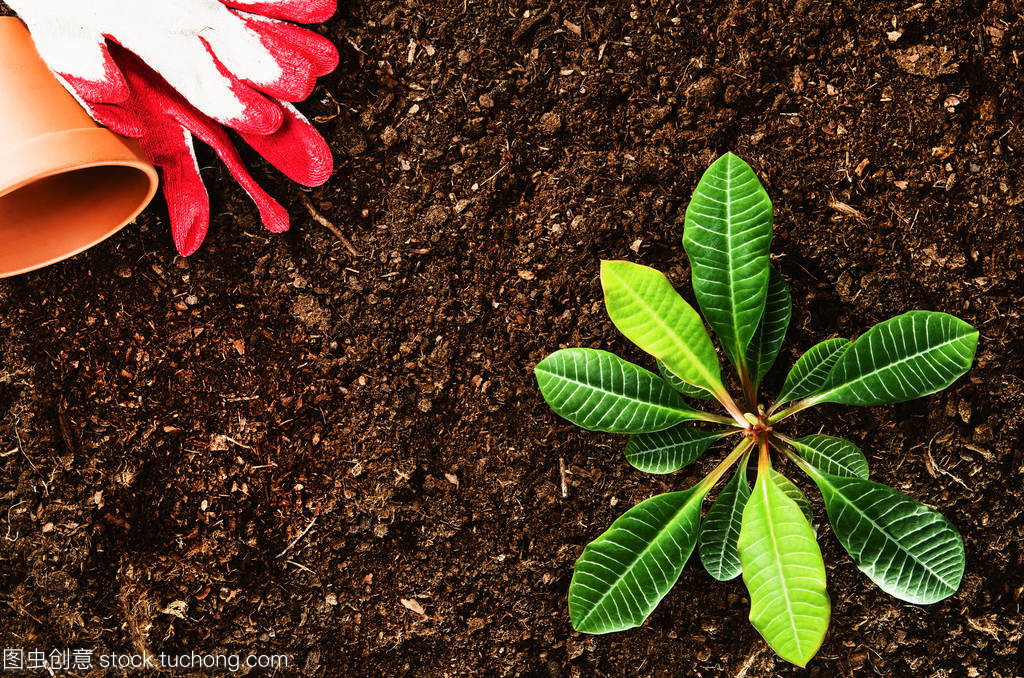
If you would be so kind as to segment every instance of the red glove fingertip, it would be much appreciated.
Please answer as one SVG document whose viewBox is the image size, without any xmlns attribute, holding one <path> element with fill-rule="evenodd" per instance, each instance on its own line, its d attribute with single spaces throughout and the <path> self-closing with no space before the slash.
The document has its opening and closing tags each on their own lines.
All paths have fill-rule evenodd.
<svg viewBox="0 0 1024 678">
<path fill-rule="evenodd" d="M 297 183 L 310 187 L 322 185 L 332 176 L 334 166 L 333 155 L 325 139 L 294 106 L 286 102 L 280 102 L 285 116 L 280 130 L 271 135 L 259 135 L 241 134 L 246 142 L 276 168 Z"/>
<path fill-rule="evenodd" d="M 335 14 L 337 7 L 337 0 L 220 0 L 223 4 L 229 7 L 274 18 L 302 23 L 318 23 L 328 20 Z"/>
<path fill-rule="evenodd" d="M 339 55 L 337 49 L 331 41 L 308 29 L 281 21 L 240 13 L 235 13 L 258 35 L 261 42 L 274 57 L 282 71 L 275 82 L 249 82 L 256 88 L 275 98 L 293 102 L 305 100 L 313 91 L 317 78 L 333 71 L 339 63 Z"/>
<path fill-rule="evenodd" d="M 290 218 L 286 209 L 267 195 L 265 201 L 257 200 L 263 224 L 266 229 L 274 233 L 281 233 L 290 229 Z"/>
<path fill-rule="evenodd" d="M 183 256 L 190 256 L 200 247 L 208 232 L 210 213 L 209 198 L 201 177 L 191 135 L 187 130 L 179 130 L 183 137 L 180 141 L 175 142 L 168 138 L 144 139 L 144 147 L 159 143 L 159 149 L 148 148 L 147 151 L 161 167 L 163 177 L 163 191 L 167 205 L 174 242 L 177 250 Z"/>
<path fill-rule="evenodd" d="M 172 233 L 177 251 L 181 256 L 186 257 L 190 256 L 196 252 L 204 241 L 208 231 L 209 221 L 209 208 L 207 203 L 204 209 L 196 209 L 194 205 L 175 212 L 171 212 L 171 203 L 167 202 L 172 226 Z"/>
</svg>

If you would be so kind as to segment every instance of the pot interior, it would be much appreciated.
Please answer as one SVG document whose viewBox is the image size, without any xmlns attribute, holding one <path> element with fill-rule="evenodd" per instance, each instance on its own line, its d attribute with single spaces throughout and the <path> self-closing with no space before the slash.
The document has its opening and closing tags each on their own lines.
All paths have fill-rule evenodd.
<svg viewBox="0 0 1024 678">
<path fill-rule="evenodd" d="M 69 257 L 112 235 L 130 220 L 147 200 L 150 192 L 150 177 L 136 166 L 104 165 L 67 171 L 44 177 L 0 196 L 0 278 L 26 272 Z"/>
</svg>

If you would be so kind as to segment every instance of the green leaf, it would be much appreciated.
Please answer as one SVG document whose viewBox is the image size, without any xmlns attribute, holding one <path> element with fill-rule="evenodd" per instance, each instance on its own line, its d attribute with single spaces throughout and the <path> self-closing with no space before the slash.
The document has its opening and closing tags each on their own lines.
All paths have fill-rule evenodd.
<svg viewBox="0 0 1024 678">
<path fill-rule="evenodd" d="M 678 294 L 664 275 L 655 269 L 625 261 L 601 261 L 601 278 L 607 311 L 612 321 L 623 334 L 640 348 L 663 362 L 671 372 L 685 382 L 716 392 L 723 391 L 717 355 L 702 321 L 694 309 Z"/>
<path fill-rule="evenodd" d="M 850 346 L 850 341 L 844 338 L 835 338 L 823 341 L 813 346 L 798 359 L 788 374 L 777 402 L 783 404 L 801 398 L 813 395 L 820 389 L 835 363 Z"/>
<path fill-rule="evenodd" d="M 694 293 L 707 321 L 718 335 L 729 358 L 737 366 L 744 364 L 746 349 L 764 310 L 769 276 L 769 256 L 773 219 L 771 201 L 754 172 L 743 160 L 731 153 L 727 153 L 714 162 L 703 175 L 686 210 L 683 243 L 691 264 Z"/>
<path fill-rule="evenodd" d="M 913 499 L 887 486 L 860 478 L 852 478 L 826 474 L 809 467 L 809 473 L 820 489 L 834 533 L 857 565 L 879 588 L 904 601 L 920 604 L 935 603 L 957 592 L 964 571 L 965 559 L 962 538 L 947 518 Z"/>
<path fill-rule="evenodd" d="M 711 576 L 720 581 L 731 580 L 740 574 L 742 569 L 737 546 L 743 512 L 750 495 L 750 489 L 746 476 L 746 457 L 744 457 L 735 473 L 716 498 L 709 509 L 701 526 L 698 543 L 698 553 L 705 568 Z"/>
<path fill-rule="evenodd" d="M 849 477 L 858 477 L 867 479 L 869 475 L 869 467 L 867 459 L 858 447 L 853 443 L 843 439 L 819 434 L 814 434 L 790 441 L 793 448 L 802 458 L 819 470 L 828 474 Z"/>
<path fill-rule="evenodd" d="M 656 375 L 609 352 L 582 348 L 570 348 L 554 352 L 535 367 L 535 374 L 543 397 L 557 414 L 586 429 L 617 433 L 645 433 L 669 428 L 683 421 L 700 419 L 703 413 L 689 407 L 667 383 Z"/>
<path fill-rule="evenodd" d="M 702 400 L 714 400 L 715 396 L 705 389 L 688 383 L 683 381 L 674 375 L 665 365 L 661 360 L 656 361 L 660 375 L 676 390 L 683 395 L 690 398 Z"/>
<path fill-rule="evenodd" d="M 791 296 L 785 279 L 774 269 L 770 269 L 768 288 L 764 312 L 746 350 L 747 361 L 755 386 L 766 375 L 775 362 L 785 337 L 791 316 L 792 304 Z"/>
<path fill-rule="evenodd" d="M 769 473 L 772 479 L 783 493 L 797 504 L 807 521 L 813 527 L 813 511 L 809 500 L 800 488 L 787 477 L 778 472 L 773 468 Z"/>
<path fill-rule="evenodd" d="M 608 530 L 588 545 L 576 562 L 568 596 L 569 615 L 576 631 L 599 634 L 639 627 L 676 582 L 695 545 L 699 525 L 702 501 L 708 490 L 704 487 L 698 486 L 687 490 L 659 495 L 640 503 L 619 517 Z"/>
<path fill-rule="evenodd" d="M 779 656 L 802 667 L 815 655 L 823 640 L 829 623 L 830 604 L 826 589 L 825 570 L 814 532 L 796 503 L 785 494 L 766 472 L 759 470 L 757 481 L 744 511 L 738 545 L 744 581 L 751 598 L 750 621 Z"/>
<path fill-rule="evenodd" d="M 636 468 L 647 473 L 662 474 L 674 472 L 693 462 L 716 440 L 730 433 L 710 431 L 693 427 L 680 426 L 662 431 L 642 434 L 631 437 L 625 449 L 625 455 L 628 462 Z"/>
<path fill-rule="evenodd" d="M 831 402 L 855 405 L 875 405 L 905 401 L 931 394 L 947 387 L 971 367 L 980 333 L 968 324 L 949 314 L 923 311 L 911 311 L 876 325 L 854 341 L 833 367 L 819 393 L 812 398 L 816 402 Z"/>
</svg>

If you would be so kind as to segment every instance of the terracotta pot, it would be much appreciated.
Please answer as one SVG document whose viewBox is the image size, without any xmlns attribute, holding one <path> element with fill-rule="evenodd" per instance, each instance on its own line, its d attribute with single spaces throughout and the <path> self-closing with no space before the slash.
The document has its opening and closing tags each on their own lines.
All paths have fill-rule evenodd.
<svg viewBox="0 0 1024 678">
<path fill-rule="evenodd" d="M 37 53 L 27 30 L 17 18 L 0 16 L 0 278 L 26 272 L 72 256 L 109 237 L 135 218 L 152 198 L 158 185 L 158 175 L 135 142 L 121 137 L 97 125 L 50 72 Z"/>
</svg>

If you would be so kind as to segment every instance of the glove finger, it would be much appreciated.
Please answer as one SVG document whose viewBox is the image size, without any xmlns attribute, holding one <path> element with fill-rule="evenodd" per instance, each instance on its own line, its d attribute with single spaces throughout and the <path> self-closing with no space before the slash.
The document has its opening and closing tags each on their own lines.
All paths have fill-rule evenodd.
<svg viewBox="0 0 1024 678">
<path fill-rule="evenodd" d="M 241 134 L 245 141 L 275 167 L 294 181 L 307 186 L 319 186 L 329 179 L 333 171 L 333 156 L 327 143 L 321 135 L 297 109 L 289 103 L 281 102 L 285 117 L 280 129 L 272 135 L 259 135 Z"/>
<path fill-rule="evenodd" d="M 264 225 L 273 232 L 288 230 L 289 220 L 286 210 L 259 187 L 246 170 L 240 156 L 222 127 L 187 101 L 136 55 L 117 45 L 112 51 L 123 71 L 135 96 L 127 105 L 134 109 L 146 120 L 149 132 L 144 140 L 144 149 L 156 165 L 164 160 L 161 150 L 165 145 L 173 149 L 175 145 L 174 135 L 184 128 L 214 149 L 237 181 L 249 194 L 259 209 Z"/>
<path fill-rule="evenodd" d="M 152 162 L 162 169 L 163 191 L 167 205 L 175 247 L 182 256 L 190 256 L 200 247 L 208 232 L 210 214 L 209 197 L 201 177 L 191 134 L 185 128 L 179 128 L 180 136 L 177 142 L 172 141 L 170 136 L 161 137 L 158 142 L 154 136 L 145 136 L 139 141 Z"/>
<path fill-rule="evenodd" d="M 319 23 L 327 20 L 335 13 L 337 4 L 336 0 L 220 0 L 226 6 L 269 17 L 303 23 Z"/>
<path fill-rule="evenodd" d="M 302 101 L 312 93 L 317 77 L 328 74 L 337 67 L 339 59 L 338 51 L 331 41 L 310 30 L 284 22 L 242 13 L 237 14 L 250 31 L 258 34 L 262 50 L 273 56 L 278 72 L 271 74 L 268 68 L 262 74 L 252 67 L 259 59 L 243 54 L 251 49 L 241 47 L 252 42 L 230 41 L 223 45 L 214 41 L 214 35 L 209 37 L 215 52 L 228 68 L 244 81 L 272 97 L 289 101 Z"/>
<path fill-rule="evenodd" d="M 183 256 L 189 256 L 197 250 L 204 240 L 208 230 L 210 212 L 208 195 L 200 174 L 191 134 L 172 118 L 156 113 L 144 124 L 135 112 L 115 105 L 100 104 L 95 107 L 98 121 L 116 131 L 137 138 L 143 151 L 153 164 L 161 169 L 163 192 L 168 209 L 173 239 L 177 250 Z M 140 134 L 133 134 L 138 129 Z"/>
<path fill-rule="evenodd" d="M 240 131 L 258 134 L 268 134 L 276 130 L 282 122 L 283 114 L 278 105 L 234 76 L 214 55 L 208 43 L 201 38 L 181 45 L 169 43 L 163 40 L 133 41 L 124 40 L 120 43 L 163 77 L 165 81 L 185 99 L 205 114 L 223 124 Z"/>
<path fill-rule="evenodd" d="M 287 211 L 258 185 L 248 172 L 237 150 L 231 142 L 223 128 L 216 124 L 206 116 L 182 107 L 178 112 L 178 121 L 202 141 L 212 147 L 236 180 L 254 201 L 261 215 L 261 219 L 265 227 L 272 232 L 283 232 L 289 229 L 289 217 Z"/>
<path fill-rule="evenodd" d="M 199 248 L 207 234 L 209 222 L 209 204 L 208 195 L 200 175 L 191 134 L 161 109 L 141 113 L 136 108 L 139 99 L 132 99 L 125 105 L 98 103 L 90 105 L 90 112 L 98 122 L 114 132 L 137 139 L 143 151 L 153 164 L 161 168 L 163 192 L 168 209 L 173 239 L 177 250 L 183 256 L 189 256 Z M 137 87 L 141 83 L 133 70 L 135 62 L 131 61 L 126 64 L 126 71 Z"/>
</svg>

